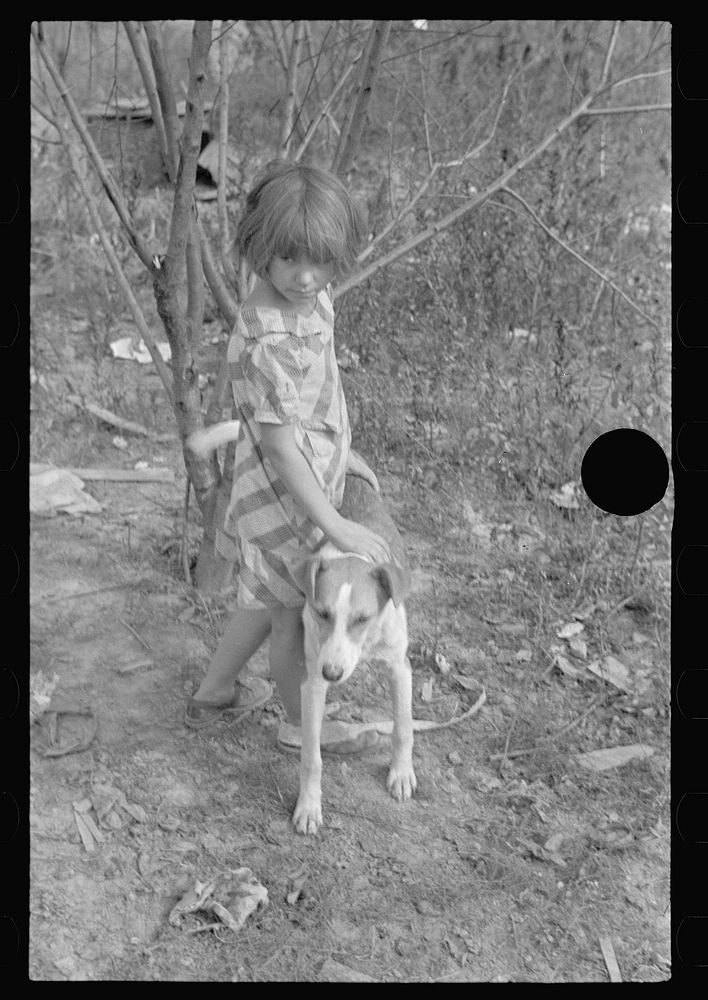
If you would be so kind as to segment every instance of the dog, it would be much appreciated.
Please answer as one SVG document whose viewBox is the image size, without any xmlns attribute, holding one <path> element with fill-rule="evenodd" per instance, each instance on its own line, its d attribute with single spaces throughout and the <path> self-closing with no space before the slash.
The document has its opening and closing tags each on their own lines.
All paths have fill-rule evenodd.
<svg viewBox="0 0 708 1000">
<path fill-rule="evenodd" d="M 369 527 L 387 541 L 392 557 L 391 563 L 377 564 L 355 554 L 343 552 L 327 541 L 295 571 L 306 597 L 303 616 L 306 676 L 301 688 L 301 719 L 300 790 L 291 822 L 300 834 L 315 834 L 322 824 L 320 736 L 328 686 L 345 683 L 360 662 L 382 663 L 388 668 L 393 707 L 392 758 L 386 785 L 392 797 L 402 802 L 414 794 L 417 784 L 413 765 L 412 672 L 407 654 L 408 636 L 404 598 L 410 582 L 402 541 L 379 493 L 363 477 L 347 474 L 340 515 Z M 229 421 L 196 431 L 187 438 L 186 445 L 202 457 L 238 436 L 239 421 Z"/>
<path fill-rule="evenodd" d="M 298 833 L 315 834 L 322 823 L 320 734 L 328 686 L 345 682 L 360 662 L 383 662 L 388 668 L 393 707 L 392 759 L 386 784 L 392 796 L 401 802 L 414 794 L 417 785 L 413 766 L 412 673 L 407 655 L 408 635 L 404 597 L 409 583 L 400 536 L 377 491 L 362 477 L 347 474 L 340 515 L 369 527 L 387 540 L 394 562 L 376 565 L 357 555 L 344 553 L 328 541 L 305 562 L 303 578 L 306 603 L 303 612 L 306 678 L 301 687 L 301 720 L 302 740 L 299 794 L 292 821 Z"/>
</svg>

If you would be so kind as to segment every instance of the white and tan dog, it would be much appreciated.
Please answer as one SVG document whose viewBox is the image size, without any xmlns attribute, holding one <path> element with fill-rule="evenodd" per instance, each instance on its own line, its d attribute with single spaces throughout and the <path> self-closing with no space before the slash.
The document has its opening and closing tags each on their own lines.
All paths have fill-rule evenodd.
<svg viewBox="0 0 708 1000">
<path fill-rule="evenodd" d="M 388 667 L 393 707 L 392 759 L 386 785 L 395 799 L 405 800 L 413 794 L 417 784 L 412 762 L 413 733 L 411 668 L 407 656 L 407 620 L 403 599 L 408 584 L 401 539 L 379 495 L 367 481 L 348 474 L 341 514 L 374 530 L 388 542 L 395 562 L 376 565 L 361 557 L 343 552 L 328 542 L 307 561 L 303 576 L 306 604 L 303 613 L 305 640 L 306 678 L 301 687 L 302 740 L 299 796 L 293 816 L 293 825 L 300 833 L 315 833 L 322 822 L 320 734 L 328 685 L 342 683 L 350 677 L 359 662 L 383 663 Z"/>
<path fill-rule="evenodd" d="M 302 566 L 300 579 L 307 599 L 303 612 L 306 678 L 301 687 L 301 723 L 302 739 L 299 794 L 292 820 L 298 833 L 315 834 L 322 823 L 320 737 L 328 686 L 345 682 L 360 662 L 383 663 L 388 668 L 393 707 L 392 760 L 386 784 L 392 796 L 400 801 L 410 798 L 417 786 L 412 760 L 413 737 L 411 668 L 407 655 L 408 635 L 404 597 L 409 583 L 401 538 L 377 491 L 363 478 L 348 474 L 340 515 L 369 527 L 387 540 L 394 562 L 377 565 L 359 556 L 343 552 L 330 543 L 325 543 Z M 231 421 L 194 432 L 185 443 L 202 458 L 219 446 L 238 437 L 239 421 Z"/>
</svg>

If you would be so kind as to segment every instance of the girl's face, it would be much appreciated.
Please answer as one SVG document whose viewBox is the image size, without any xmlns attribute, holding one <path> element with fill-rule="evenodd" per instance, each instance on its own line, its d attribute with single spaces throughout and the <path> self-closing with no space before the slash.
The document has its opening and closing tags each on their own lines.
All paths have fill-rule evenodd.
<svg viewBox="0 0 708 1000">
<path fill-rule="evenodd" d="M 334 263 L 319 264 L 312 261 L 306 254 L 300 253 L 296 256 L 286 257 L 274 256 L 267 270 L 268 280 L 276 291 L 290 304 L 303 310 L 314 308 L 316 296 L 332 279 L 334 272 Z"/>
</svg>

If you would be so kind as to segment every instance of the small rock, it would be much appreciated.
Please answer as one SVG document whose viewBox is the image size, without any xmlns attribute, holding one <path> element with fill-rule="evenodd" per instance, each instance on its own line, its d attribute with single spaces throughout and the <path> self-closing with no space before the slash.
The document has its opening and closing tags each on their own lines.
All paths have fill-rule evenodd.
<svg viewBox="0 0 708 1000">
<path fill-rule="evenodd" d="M 453 750 L 448 754 L 447 758 L 450 763 L 454 765 L 458 765 L 462 763 L 462 757 L 458 752 Z"/>
</svg>

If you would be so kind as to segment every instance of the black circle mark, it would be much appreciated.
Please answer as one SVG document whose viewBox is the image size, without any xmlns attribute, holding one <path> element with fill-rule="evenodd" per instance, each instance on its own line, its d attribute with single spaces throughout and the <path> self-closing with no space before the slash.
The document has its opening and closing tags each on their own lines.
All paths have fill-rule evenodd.
<svg viewBox="0 0 708 1000">
<path fill-rule="evenodd" d="M 20 77 L 19 66 L 14 52 L 11 48 L 2 58 L 0 72 L 0 100 L 5 101 L 9 101 L 14 97 L 19 85 Z"/>
<path fill-rule="evenodd" d="M 683 593 L 687 596 L 708 596 L 708 590 L 704 589 L 708 586 L 708 545 L 689 545 L 683 547 L 676 560 L 675 567 L 676 579 Z"/>
<path fill-rule="evenodd" d="M 12 793 L 3 790 L 0 794 L 0 846 L 8 846 L 16 834 L 20 823 L 20 815 L 17 803 Z"/>
<path fill-rule="evenodd" d="M 676 329 L 681 343 L 688 348 L 708 348 L 708 338 L 705 331 L 706 327 L 705 319 L 708 314 L 708 298 L 688 297 L 681 302 L 676 315 Z"/>
<path fill-rule="evenodd" d="M 6 175 L 0 184 L 0 190 L 2 194 L 0 198 L 0 224 L 4 224 L 8 225 L 13 222 L 19 210 L 20 202 L 20 193 L 19 188 L 14 178 Z"/>
<path fill-rule="evenodd" d="M 0 544 L 0 596 L 10 596 L 19 582 L 20 566 L 18 558 L 13 548 L 9 544 Z"/>
<path fill-rule="evenodd" d="M 20 327 L 20 315 L 19 310 L 14 300 L 9 296 L 5 296 L 4 308 L 0 314 L 0 347 L 11 347 L 14 343 L 19 333 Z"/>
<path fill-rule="evenodd" d="M 689 967 L 708 965 L 708 955 L 706 955 L 706 936 L 708 932 L 708 917 L 702 916 L 689 915 L 683 917 L 675 933 L 674 938 L 677 953 L 682 962 Z"/>
<path fill-rule="evenodd" d="M 687 225 L 708 225 L 708 202 L 706 198 L 706 181 L 708 181 L 708 174 L 702 173 L 694 173 L 681 178 L 677 186 L 675 196 L 676 207 L 681 220 Z M 686 218 L 685 212 L 694 217 Z"/>
<path fill-rule="evenodd" d="M 11 471 L 15 465 L 19 456 L 20 448 L 20 441 L 16 429 L 10 420 L 0 420 L 0 471 Z"/>
<path fill-rule="evenodd" d="M 676 68 L 676 81 L 679 92 L 685 100 L 708 100 L 708 90 L 706 86 L 704 55 L 702 51 L 692 50 L 682 53 Z"/>
<path fill-rule="evenodd" d="M 19 931 L 15 922 L 12 917 L 6 914 L 0 914 L 0 967 L 11 965 L 16 961 L 19 950 L 20 938 Z"/>
<path fill-rule="evenodd" d="M 9 720 L 16 710 L 19 703 L 20 695 L 19 685 L 16 677 L 13 671 L 7 667 L 3 667 L 0 673 L 0 720 L 5 721 Z"/>
<path fill-rule="evenodd" d="M 629 428 L 619 428 L 600 435 L 587 449 L 581 465 L 581 478 L 586 494 L 595 505 L 604 511 L 622 516 L 633 516 L 647 511 L 663 498 L 669 481 L 669 462 L 661 446 L 649 435 L 644 432 Z"/>
<path fill-rule="evenodd" d="M 674 696 L 676 705 L 683 716 L 688 720 L 708 718 L 708 668 L 686 668 L 682 673 L 677 682 Z"/>
</svg>

